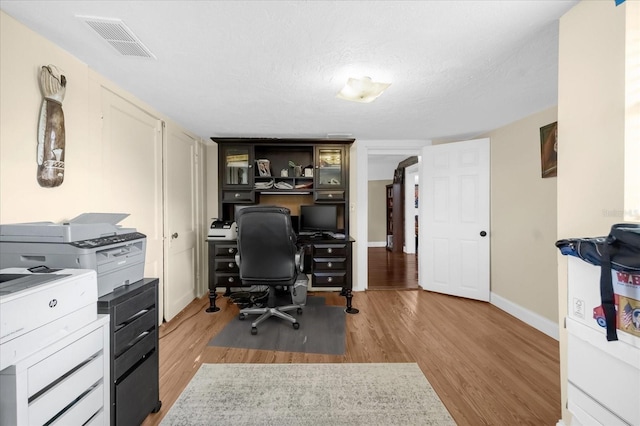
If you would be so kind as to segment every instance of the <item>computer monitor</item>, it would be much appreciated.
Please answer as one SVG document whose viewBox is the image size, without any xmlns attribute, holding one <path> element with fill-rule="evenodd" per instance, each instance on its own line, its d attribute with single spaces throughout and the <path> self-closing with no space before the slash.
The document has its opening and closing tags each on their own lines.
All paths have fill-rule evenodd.
<svg viewBox="0 0 640 426">
<path fill-rule="evenodd" d="M 332 232 L 337 231 L 337 205 L 324 205 L 317 204 L 313 205 L 300 205 L 299 222 L 299 230 L 301 233 L 306 232 L 315 232 L 328 231 Z"/>
</svg>

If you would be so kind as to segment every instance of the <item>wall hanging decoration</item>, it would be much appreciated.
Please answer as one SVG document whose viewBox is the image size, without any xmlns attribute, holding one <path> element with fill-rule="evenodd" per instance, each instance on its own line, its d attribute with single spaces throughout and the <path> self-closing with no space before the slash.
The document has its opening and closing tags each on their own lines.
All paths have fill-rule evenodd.
<svg viewBox="0 0 640 426">
<path fill-rule="evenodd" d="M 41 67 L 39 78 L 43 99 L 40 111 L 37 140 L 37 180 L 41 187 L 56 187 L 62 184 L 64 177 L 65 135 L 65 126 L 62 105 L 66 89 L 66 78 L 53 64 Z"/>
<path fill-rule="evenodd" d="M 557 177 L 557 121 L 540 128 L 541 159 L 542 178 L 553 177 Z"/>
</svg>

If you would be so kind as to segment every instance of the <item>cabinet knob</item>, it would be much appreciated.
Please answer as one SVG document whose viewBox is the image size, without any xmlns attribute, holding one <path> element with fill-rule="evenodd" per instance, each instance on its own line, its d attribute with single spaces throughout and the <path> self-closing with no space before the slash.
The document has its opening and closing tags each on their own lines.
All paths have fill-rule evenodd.
<svg viewBox="0 0 640 426">
<path fill-rule="evenodd" d="M 333 196 L 333 194 L 328 194 L 328 198 L 332 198 Z"/>
<path fill-rule="evenodd" d="M 229 268 L 233 268 L 235 264 L 234 262 L 229 262 L 228 265 Z"/>
<path fill-rule="evenodd" d="M 240 198 L 241 196 L 241 194 L 237 193 L 235 193 L 234 196 L 236 198 Z"/>
<path fill-rule="evenodd" d="M 228 251 L 231 255 L 232 254 L 234 253 L 234 248 L 229 248 Z"/>
<path fill-rule="evenodd" d="M 333 277 L 328 277 L 327 279 L 327 283 L 328 281 L 329 283 L 333 281 Z"/>
<path fill-rule="evenodd" d="M 178 237 L 178 233 L 176 232 L 172 234 L 171 237 L 173 239 L 179 238 Z"/>
<path fill-rule="evenodd" d="M 234 277 L 228 277 L 228 282 L 233 283 L 235 281 Z"/>
<path fill-rule="evenodd" d="M 332 262 L 328 262 L 327 264 L 328 268 L 332 268 Z"/>
<path fill-rule="evenodd" d="M 332 253 L 332 248 L 328 248 L 327 251 L 328 253 Z"/>
</svg>

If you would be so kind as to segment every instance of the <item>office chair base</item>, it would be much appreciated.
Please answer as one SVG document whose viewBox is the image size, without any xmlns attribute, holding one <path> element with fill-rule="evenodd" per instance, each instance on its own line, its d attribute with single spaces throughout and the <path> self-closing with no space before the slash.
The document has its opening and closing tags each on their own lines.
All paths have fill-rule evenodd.
<svg viewBox="0 0 640 426">
<path fill-rule="evenodd" d="M 257 308 L 246 308 L 240 310 L 239 319 L 244 320 L 248 314 L 256 314 L 260 315 L 252 324 L 251 334 L 253 335 L 257 334 L 257 326 L 268 318 L 274 316 L 291 322 L 294 329 L 299 329 L 300 324 L 298 323 L 297 319 L 287 313 L 287 312 L 295 310 L 299 314 L 303 313 L 301 305 L 287 305 L 285 306 Z"/>
</svg>

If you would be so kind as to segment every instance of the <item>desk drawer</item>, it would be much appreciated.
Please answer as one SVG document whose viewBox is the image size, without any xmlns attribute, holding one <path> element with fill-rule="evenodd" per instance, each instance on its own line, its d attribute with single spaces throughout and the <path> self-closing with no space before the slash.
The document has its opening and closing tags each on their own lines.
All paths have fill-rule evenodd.
<svg viewBox="0 0 640 426">
<path fill-rule="evenodd" d="M 314 251 L 314 255 L 318 257 L 347 257 L 347 244 L 313 244 Z"/>
<path fill-rule="evenodd" d="M 253 202 L 255 195 L 254 191 L 249 190 L 247 191 L 223 191 L 223 201 L 226 202 Z"/>
<path fill-rule="evenodd" d="M 325 190 L 327 191 L 315 191 L 315 201 L 345 201 L 345 191 Z"/>
<path fill-rule="evenodd" d="M 323 272 L 313 272 L 313 286 L 320 287 L 342 287 L 346 282 L 346 271 L 340 271 L 331 273 Z"/>
<path fill-rule="evenodd" d="M 136 341 L 142 337 L 143 333 L 147 332 L 155 328 L 157 321 L 157 312 L 155 308 L 149 310 L 137 317 L 132 321 L 121 328 L 114 333 L 114 355 L 115 357 L 119 356 L 133 345 Z"/>
<path fill-rule="evenodd" d="M 242 285 L 238 274 L 226 274 L 220 273 L 222 274 L 216 274 L 214 281 L 214 285 L 217 287 L 236 286 Z"/>
<path fill-rule="evenodd" d="M 214 255 L 217 257 L 229 257 L 234 258 L 238 251 L 237 246 L 237 244 L 216 244 L 215 247 Z"/>
<path fill-rule="evenodd" d="M 341 258 L 335 257 L 337 258 L 314 258 L 313 271 L 332 271 L 334 270 L 339 271 L 345 271 L 347 261 L 345 257 Z"/>
<path fill-rule="evenodd" d="M 151 290 L 148 290 L 135 296 L 114 307 L 114 324 L 118 326 L 129 321 L 132 317 L 143 309 L 147 309 L 155 306 L 155 291 Z"/>
<path fill-rule="evenodd" d="M 223 272 L 238 273 L 238 266 L 235 262 L 235 260 L 230 258 L 228 259 L 217 259 L 217 257 L 214 261 L 214 270 L 217 272 Z"/>
</svg>

